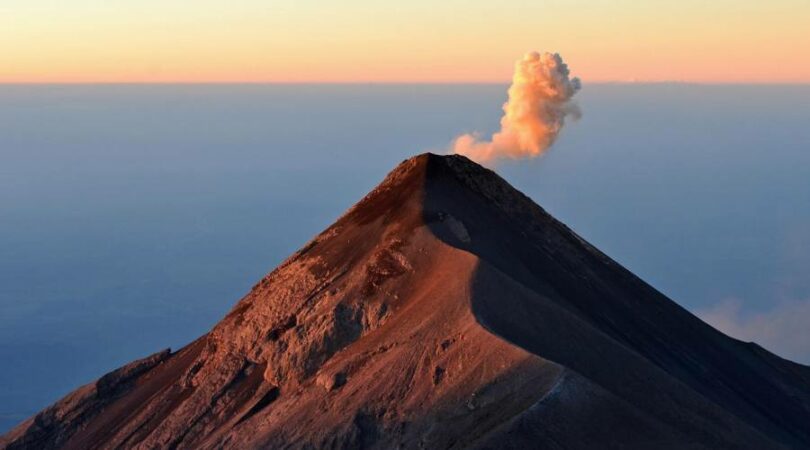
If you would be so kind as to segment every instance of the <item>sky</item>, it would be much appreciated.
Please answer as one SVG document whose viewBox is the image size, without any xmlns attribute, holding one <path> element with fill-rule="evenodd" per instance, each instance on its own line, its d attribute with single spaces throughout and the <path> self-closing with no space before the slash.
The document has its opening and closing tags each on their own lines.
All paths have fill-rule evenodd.
<svg viewBox="0 0 810 450">
<path fill-rule="evenodd" d="M 670 81 L 717 83 L 810 83 L 810 0 L 719 0 L 715 1 L 681 0 L 632 1 L 444 0 L 377 1 L 373 0 L 185 0 L 5 0 L 0 3 L 0 83 L 187 82 L 451 82 L 502 82 L 509 79 L 515 59 L 529 50 L 560 52 L 575 74 L 587 82 Z"/>
</svg>

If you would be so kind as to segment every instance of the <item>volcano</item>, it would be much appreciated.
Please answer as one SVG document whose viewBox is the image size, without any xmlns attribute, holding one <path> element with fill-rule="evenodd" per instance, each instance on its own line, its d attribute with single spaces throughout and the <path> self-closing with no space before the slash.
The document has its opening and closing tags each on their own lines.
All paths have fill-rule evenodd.
<svg viewBox="0 0 810 450">
<path fill-rule="evenodd" d="M 810 448 L 810 367 L 784 360 L 756 345 L 731 339 L 707 325 L 606 256 L 492 172 L 461 156 L 423 154 L 402 162 L 383 182 L 337 221 L 256 284 L 211 331 L 176 352 L 166 350 L 128 364 L 71 393 L 0 438 L 0 447 L 11 449 L 176 448 L 537 448 L 564 449 L 619 448 Z"/>
</svg>

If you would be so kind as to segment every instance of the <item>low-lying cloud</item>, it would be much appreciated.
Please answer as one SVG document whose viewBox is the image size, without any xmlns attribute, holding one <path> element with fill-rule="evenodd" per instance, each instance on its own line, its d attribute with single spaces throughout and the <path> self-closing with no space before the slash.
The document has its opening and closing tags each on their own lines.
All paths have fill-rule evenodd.
<svg viewBox="0 0 810 450">
<path fill-rule="evenodd" d="M 742 309 L 741 301 L 735 299 L 729 299 L 707 309 L 697 311 L 696 314 L 703 320 L 724 333 L 744 341 L 752 341 L 773 352 L 785 358 L 805 364 L 810 364 L 810 305 L 810 300 L 785 302 L 780 304 L 768 311 L 746 314 Z"/>
</svg>

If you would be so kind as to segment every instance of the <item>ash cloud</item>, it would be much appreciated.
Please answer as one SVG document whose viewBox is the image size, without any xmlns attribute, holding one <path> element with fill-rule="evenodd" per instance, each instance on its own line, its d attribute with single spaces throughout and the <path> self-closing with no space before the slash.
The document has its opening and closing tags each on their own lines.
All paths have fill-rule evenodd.
<svg viewBox="0 0 810 450">
<path fill-rule="evenodd" d="M 516 62 L 512 83 L 508 91 L 508 100 L 503 106 L 504 115 L 501 120 L 501 128 L 488 140 L 481 139 L 480 133 L 465 134 L 456 138 L 452 145 L 452 153 L 464 155 L 477 162 L 491 165 L 501 159 L 520 159 L 540 156 L 555 142 L 568 116 L 575 118 L 580 117 L 580 111 L 571 98 L 581 87 L 580 79 L 571 76 L 568 67 L 557 53 L 546 53 L 530 52 Z"/>
</svg>

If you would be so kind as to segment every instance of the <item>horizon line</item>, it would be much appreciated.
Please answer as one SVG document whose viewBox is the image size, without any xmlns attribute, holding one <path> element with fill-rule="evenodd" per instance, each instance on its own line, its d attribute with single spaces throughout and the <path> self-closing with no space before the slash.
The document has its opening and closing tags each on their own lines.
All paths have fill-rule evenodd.
<svg viewBox="0 0 810 450">
<path fill-rule="evenodd" d="M 220 80 L 197 81 L 189 80 L 178 80 L 176 81 L 0 81 L 0 86 L 54 86 L 61 85 L 65 86 L 120 85 L 344 85 L 348 86 L 355 85 L 499 85 L 509 85 L 512 80 L 496 81 L 358 81 L 304 81 Z M 587 85 L 718 85 L 805 86 L 810 86 L 810 81 L 712 81 L 670 80 L 596 80 L 582 82 Z"/>
</svg>

